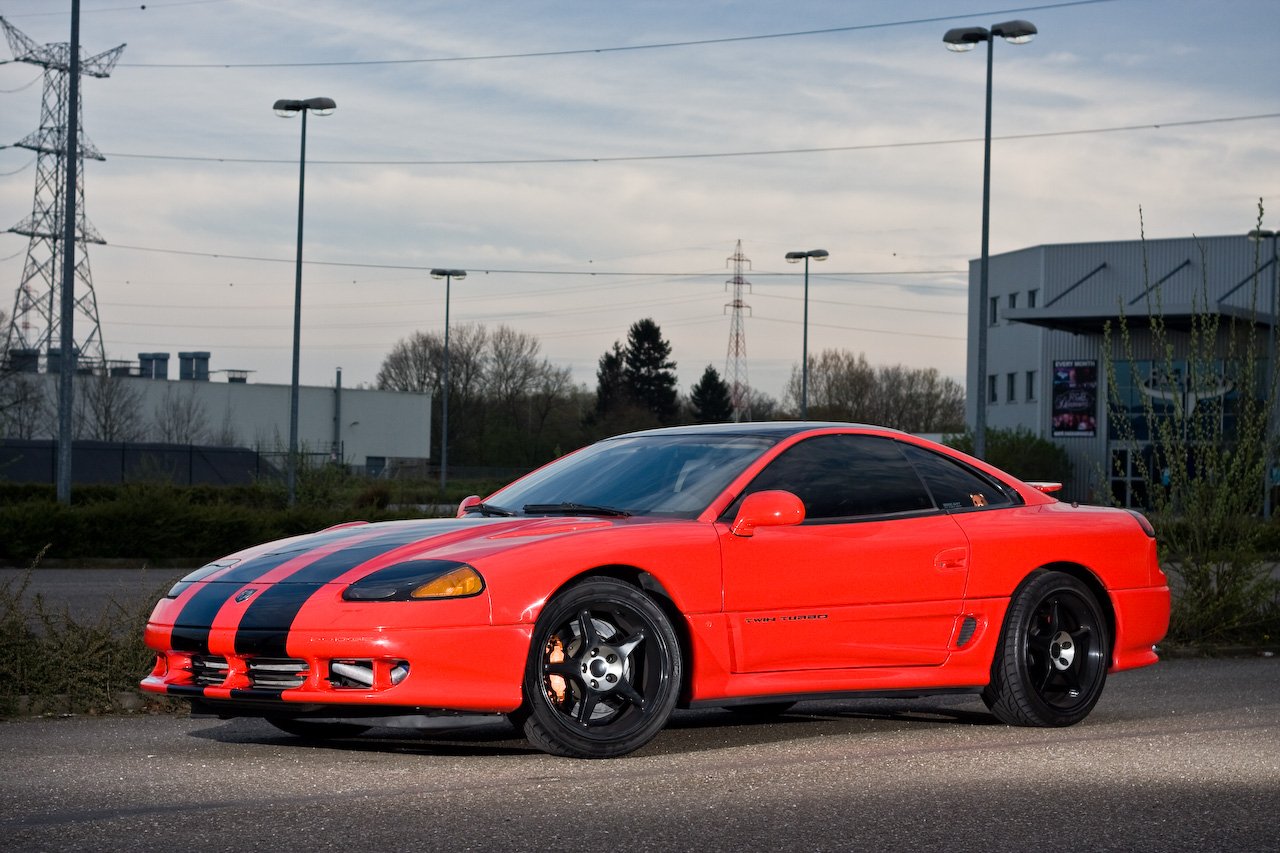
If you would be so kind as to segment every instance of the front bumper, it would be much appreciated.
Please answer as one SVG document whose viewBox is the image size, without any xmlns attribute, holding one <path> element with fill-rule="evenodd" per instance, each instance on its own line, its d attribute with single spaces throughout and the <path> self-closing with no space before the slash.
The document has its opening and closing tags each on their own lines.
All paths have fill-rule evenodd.
<svg viewBox="0 0 1280 853">
<path fill-rule="evenodd" d="M 518 708 L 522 700 L 521 684 L 529 649 L 531 625 L 397 629 L 392 633 L 377 629 L 360 632 L 313 631 L 289 634 L 286 657 L 267 657 L 249 654 L 176 651 L 163 641 L 172 635 L 171 627 L 147 625 L 146 641 L 158 653 L 153 671 L 140 683 L 143 691 L 212 702 L 227 708 L 239 703 L 247 709 L 307 705 L 336 705 L 420 708 L 487 713 L 508 713 Z"/>
</svg>

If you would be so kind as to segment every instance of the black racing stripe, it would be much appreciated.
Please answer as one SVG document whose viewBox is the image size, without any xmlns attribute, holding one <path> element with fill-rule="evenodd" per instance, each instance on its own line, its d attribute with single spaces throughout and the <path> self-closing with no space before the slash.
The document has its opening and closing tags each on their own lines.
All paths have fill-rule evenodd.
<svg viewBox="0 0 1280 853">
<path fill-rule="evenodd" d="M 382 531 L 382 525 L 362 525 L 319 533 L 288 544 L 286 550 L 264 554 L 236 566 L 213 581 L 208 582 L 189 599 L 175 620 L 172 648 L 177 651 L 208 654 L 208 638 L 215 617 L 228 598 L 243 586 L 254 582 L 286 562 L 316 548 L 338 541 L 356 538 L 378 532 L 382 533 L 351 548 L 336 551 L 289 576 L 288 582 L 328 582 L 365 561 L 392 549 L 436 534 L 448 532 L 468 522 L 433 519 L 412 523 L 390 523 L 390 530 Z M 249 628 L 269 627 L 285 631 L 303 602 L 298 601 L 288 621 L 265 626 L 260 623 L 250 623 Z M 248 620 L 257 602 L 253 603 L 246 614 Z"/>
<path fill-rule="evenodd" d="M 369 526 L 357 526 L 318 534 L 290 544 L 286 550 L 269 553 L 249 560 L 233 568 L 213 581 L 208 582 L 189 599 L 175 620 L 172 645 L 173 650 L 208 654 L 208 639 L 213 620 L 230 595 L 244 585 L 255 581 L 297 556 L 337 540 L 367 535 L 370 531 Z M 423 536 L 423 525 L 412 525 L 407 529 L 393 531 L 391 539 L 413 541 Z"/>
<path fill-rule="evenodd" d="M 269 689 L 251 688 L 247 689 L 241 688 L 233 688 L 230 692 L 230 699 L 280 700 L 284 691 L 277 689 Z"/>
<path fill-rule="evenodd" d="M 203 697 L 204 693 L 204 688 L 199 686 L 183 685 L 167 685 L 165 689 L 167 695 L 183 697 Z"/>
<path fill-rule="evenodd" d="M 305 602 L 326 585 L 317 583 L 289 583 L 276 584 L 263 590 L 252 602 L 242 618 L 235 635 L 234 652 L 238 655 L 258 655 L 270 657 L 287 657 L 286 649 L 289 627 Z"/>
<path fill-rule="evenodd" d="M 296 556 L 298 552 L 289 552 L 269 555 L 249 561 L 245 566 L 236 569 L 243 577 L 234 580 L 207 582 L 186 603 L 176 618 L 170 647 L 180 652 L 209 653 L 208 640 L 213 620 L 230 595 L 246 583 L 252 582 Z"/>
<path fill-rule="evenodd" d="M 327 555 L 291 575 L 288 579 L 269 586 L 255 597 L 243 615 L 237 629 L 234 647 L 237 655 L 257 654 L 265 656 L 286 657 L 287 634 L 295 617 L 307 600 L 330 582 L 354 568 L 389 551 L 422 538 L 422 531 L 417 526 L 393 532 Z"/>
<path fill-rule="evenodd" d="M 444 533 L 454 528 L 458 524 L 443 524 L 438 520 L 420 524 L 396 528 L 342 550 L 331 553 L 289 576 L 288 583 L 327 583 L 359 565 L 396 548 L 418 541 L 430 535 Z"/>
</svg>

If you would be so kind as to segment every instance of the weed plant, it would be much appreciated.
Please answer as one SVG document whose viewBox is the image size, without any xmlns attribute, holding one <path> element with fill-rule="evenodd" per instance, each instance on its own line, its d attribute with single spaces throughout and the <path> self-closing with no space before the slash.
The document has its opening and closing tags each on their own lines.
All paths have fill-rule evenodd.
<svg viewBox="0 0 1280 853">
<path fill-rule="evenodd" d="M 1143 483 L 1143 495 L 1158 533 L 1163 567 L 1171 576 L 1175 592 L 1170 638 L 1191 644 L 1264 643 L 1277 636 L 1280 619 L 1280 583 L 1263 550 L 1266 525 L 1260 521 L 1265 474 L 1273 455 L 1271 410 L 1276 404 L 1275 370 L 1263 374 L 1261 344 L 1266 335 L 1256 317 L 1260 275 L 1252 276 L 1252 318 L 1247 321 L 1226 320 L 1211 301 L 1207 281 L 1202 281 L 1188 329 L 1175 329 L 1165 319 L 1160 282 L 1147 287 L 1147 322 L 1135 329 L 1122 312 L 1118 327 L 1106 326 L 1103 349 L 1109 393 L 1109 421 L 1115 438 L 1127 449 Z M 1132 382 L 1145 382 L 1148 391 L 1136 403 L 1123 397 L 1117 364 L 1127 365 Z M 1261 227 L 1263 207 L 1259 204 L 1257 224 Z M 1124 474 L 1119 456 L 1115 473 Z M 1106 483 L 1110 472 L 1102 471 L 1099 478 Z"/>
<path fill-rule="evenodd" d="M 30 571 L 25 576 L 0 582 L 0 715 L 43 713 L 108 713 L 140 708 L 156 710 L 168 707 L 167 699 L 141 700 L 137 683 L 154 662 L 154 654 L 143 645 L 143 631 L 152 603 L 128 607 L 111 598 L 97 619 L 77 622 L 66 608 L 54 609 L 38 594 L 29 596 Z M 150 599 L 158 599 L 165 591 L 158 588 Z"/>
</svg>

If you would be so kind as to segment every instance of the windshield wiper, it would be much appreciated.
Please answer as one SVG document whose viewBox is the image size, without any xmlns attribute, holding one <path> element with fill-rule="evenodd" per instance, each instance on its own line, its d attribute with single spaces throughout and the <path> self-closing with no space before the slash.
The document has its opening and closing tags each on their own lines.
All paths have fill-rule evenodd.
<svg viewBox="0 0 1280 853">
<path fill-rule="evenodd" d="M 464 511 L 466 513 L 478 512 L 488 517 L 492 516 L 509 517 L 513 517 L 517 515 L 515 511 L 502 507 L 482 502 L 466 507 Z"/>
<path fill-rule="evenodd" d="M 525 504 L 522 511 L 528 514 L 556 514 L 579 515 L 595 515 L 609 517 L 628 517 L 632 514 L 624 510 L 610 507 L 567 502 L 552 504 Z"/>
</svg>

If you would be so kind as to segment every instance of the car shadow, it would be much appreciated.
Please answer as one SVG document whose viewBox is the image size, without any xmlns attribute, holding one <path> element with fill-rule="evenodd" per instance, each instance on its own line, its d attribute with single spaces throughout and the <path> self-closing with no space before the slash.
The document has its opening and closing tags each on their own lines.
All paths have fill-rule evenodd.
<svg viewBox="0 0 1280 853">
<path fill-rule="evenodd" d="M 282 731 L 263 720 L 246 718 L 222 721 L 220 725 L 191 731 L 189 736 L 231 744 L 285 746 L 302 749 L 316 749 L 362 753 L 381 753 L 451 757 L 491 757 L 539 754 L 508 721 L 498 717 L 480 718 L 443 718 L 422 729 L 398 728 L 374 726 L 361 735 L 320 739 L 300 737 Z"/>
<path fill-rule="evenodd" d="M 837 735 L 882 734 L 929 726 L 996 727 L 1003 725 L 973 697 L 949 696 L 837 701 L 805 701 L 782 713 L 756 715 L 719 708 L 677 710 L 657 738 L 632 755 L 639 757 L 708 752 L 728 747 L 751 747 Z M 359 753 L 378 753 L 448 757 L 499 757 L 540 755 L 504 717 L 440 717 L 422 729 L 375 727 L 355 737 L 310 739 L 288 734 L 259 719 L 237 719 L 191 731 L 190 736 L 224 743 Z"/>
</svg>

